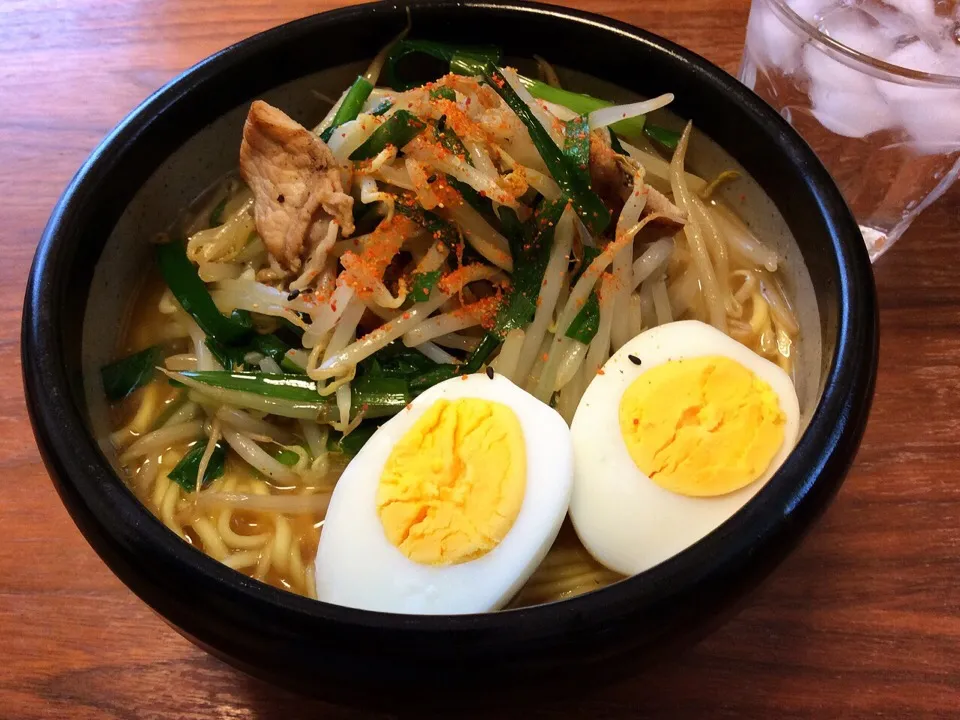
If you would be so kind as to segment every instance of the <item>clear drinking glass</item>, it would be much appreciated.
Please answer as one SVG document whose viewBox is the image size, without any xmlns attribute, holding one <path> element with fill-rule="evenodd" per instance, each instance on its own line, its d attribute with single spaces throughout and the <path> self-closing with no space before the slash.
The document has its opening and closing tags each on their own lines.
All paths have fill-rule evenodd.
<svg viewBox="0 0 960 720">
<path fill-rule="evenodd" d="M 858 221 L 873 261 L 894 243 L 921 211 L 942 195 L 960 174 L 960 12 L 954 0 L 752 0 L 745 46 L 739 78 L 776 109 L 801 133 L 833 175 Z"/>
</svg>

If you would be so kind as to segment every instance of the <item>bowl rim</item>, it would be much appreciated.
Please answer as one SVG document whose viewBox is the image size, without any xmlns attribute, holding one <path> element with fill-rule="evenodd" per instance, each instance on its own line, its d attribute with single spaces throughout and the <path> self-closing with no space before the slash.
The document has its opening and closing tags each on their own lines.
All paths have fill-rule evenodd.
<svg viewBox="0 0 960 720">
<path fill-rule="evenodd" d="M 619 21 L 573 9 L 516 0 L 493 2 L 482 0 L 414 0 L 408 3 L 384 2 L 336 9 L 304 18 L 261 32 L 218 52 L 180 74 L 140 104 L 93 151 L 57 202 L 38 246 L 27 285 L 22 326 L 22 363 L 28 408 L 42 454 L 66 504 L 76 503 L 112 541 L 121 544 L 137 533 L 139 542 L 161 548 L 170 561 L 200 580 L 208 580 L 262 608 L 366 629 L 436 634 L 524 628 L 523 634 L 549 635 L 554 628 L 568 627 L 593 612 L 610 619 L 690 593 L 709 580 L 722 580 L 747 566 L 756 550 L 770 542 L 794 519 L 804 525 L 836 490 L 853 457 L 838 457 L 838 448 L 856 448 L 863 431 L 876 371 L 878 331 L 872 274 L 860 233 L 833 181 L 807 145 L 782 117 L 733 77 L 692 52 L 654 34 Z M 836 319 L 837 342 L 834 356 L 822 379 L 823 390 L 810 422 L 785 463 L 755 497 L 712 533 L 658 566 L 594 592 L 548 604 L 489 613 L 460 615 L 406 615 L 362 610 L 321 602 L 276 589 L 230 569 L 175 537 L 127 488 L 102 453 L 70 391 L 71 382 L 61 357 L 62 343 L 56 322 L 56 278 L 65 253 L 65 226 L 79 213 L 116 156 L 164 109 L 188 96 L 199 81 L 217 76 L 239 54 L 254 54 L 282 42 L 288 32 L 307 32 L 333 21 L 376 12 L 395 12 L 405 6 L 412 8 L 508 12 L 527 17 L 549 15 L 574 24 L 594 26 L 691 63 L 703 78 L 735 98 L 756 121 L 775 127 L 786 152 L 805 167 L 809 188 L 821 208 L 822 219 L 832 243 L 839 306 Z M 70 509 L 85 536 L 91 529 Z M 124 580 L 109 557 L 96 548 L 110 567 Z"/>
</svg>

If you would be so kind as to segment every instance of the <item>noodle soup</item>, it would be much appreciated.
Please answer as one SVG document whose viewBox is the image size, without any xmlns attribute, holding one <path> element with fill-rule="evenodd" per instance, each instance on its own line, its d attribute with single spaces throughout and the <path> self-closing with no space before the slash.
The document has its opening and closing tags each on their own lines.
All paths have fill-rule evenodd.
<svg viewBox="0 0 960 720">
<path fill-rule="evenodd" d="M 564 520 L 571 486 L 583 482 L 577 461 L 540 472 L 531 443 L 576 448 L 566 429 L 533 440 L 541 423 L 522 407 L 528 397 L 570 425 L 590 388 L 624 355 L 641 365 L 629 349 L 650 330 L 690 320 L 711 326 L 790 378 L 804 418 L 812 409 L 819 374 L 819 321 L 809 279 L 775 209 L 727 155 L 663 109 L 671 96 L 633 103 L 617 89 L 542 65 L 540 81 L 485 60 L 424 83 L 401 81 L 391 59 L 410 47 L 401 39 L 323 113 L 294 112 L 305 125 L 264 101 L 248 107 L 238 167 L 201 194 L 155 241 L 155 257 L 137 290 L 114 354 L 91 393 L 110 427 L 106 443 L 132 490 L 173 533 L 233 569 L 291 592 L 341 603 L 336 568 L 316 551 L 359 519 L 346 516 L 346 484 L 383 483 L 397 451 L 417 428 L 391 434 L 409 412 L 418 417 L 443 406 L 469 412 L 443 390 L 467 376 L 485 410 L 498 407 L 473 376 L 501 379 L 525 399 L 508 402 L 527 442 L 525 492 L 536 492 L 541 475 L 564 476 L 553 514 L 535 519 L 525 498 L 504 534 L 460 560 L 429 548 L 401 559 L 403 541 L 383 548 L 397 574 L 468 567 L 504 555 L 509 540 L 531 524 L 522 568 L 497 577 L 503 588 L 487 606 L 434 605 L 419 611 L 462 612 L 549 602 L 596 589 L 621 578 L 625 568 L 607 560 L 584 535 L 587 522 Z M 415 472 L 402 501 L 424 503 L 406 531 L 431 542 L 430 519 L 448 512 L 444 490 L 424 501 Z M 712 524 L 718 525 L 764 483 L 777 464 L 769 458 L 747 483 L 748 494 L 715 493 L 734 498 Z M 371 542 L 383 544 L 393 531 L 388 511 L 370 508 Z M 302 81 L 284 95 L 302 94 L 311 81 Z M 796 430 L 780 441 L 788 453 Z M 371 460 L 380 445 L 390 459 Z M 467 527 L 456 512 L 450 527 Z M 426 434 L 420 449 L 438 444 Z"/>
</svg>

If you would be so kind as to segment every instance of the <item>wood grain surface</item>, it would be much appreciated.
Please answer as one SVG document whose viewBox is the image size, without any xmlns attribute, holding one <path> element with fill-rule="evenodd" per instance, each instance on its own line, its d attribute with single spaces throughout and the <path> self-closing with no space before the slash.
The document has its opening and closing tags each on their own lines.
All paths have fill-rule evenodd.
<svg viewBox="0 0 960 720">
<path fill-rule="evenodd" d="M 34 249 L 53 204 L 75 170 L 104 134 L 142 99 L 181 70 L 233 42 L 274 25 L 340 4 L 321 0 L 0 0 L 0 469 L 0 718 L 232 718 L 367 717 L 352 711 L 294 697 L 242 675 L 190 645 L 150 611 L 108 572 L 69 520 L 42 467 L 27 420 L 20 380 L 19 334 L 23 289 Z M 636 678 L 572 702 L 550 700 L 503 714 L 511 717 L 824 718 L 960 717 L 960 420 L 960 292 L 958 252 L 960 186 L 927 212 L 876 268 L 882 316 L 881 366 L 873 415 L 858 461 L 839 497 L 803 545 L 749 601 L 738 617 L 680 658 Z M 741 50 L 749 0 L 579 0 L 569 3 L 648 28 L 693 49 L 733 73 Z"/>
</svg>

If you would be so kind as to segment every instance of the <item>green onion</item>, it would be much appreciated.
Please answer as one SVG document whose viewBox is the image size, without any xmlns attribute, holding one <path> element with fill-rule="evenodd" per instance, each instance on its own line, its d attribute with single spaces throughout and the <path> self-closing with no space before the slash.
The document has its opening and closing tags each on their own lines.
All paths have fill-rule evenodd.
<svg viewBox="0 0 960 720">
<path fill-rule="evenodd" d="M 306 369 L 297 363 L 288 355 L 284 355 L 283 359 L 280 361 L 279 365 L 284 372 L 292 374 L 304 374 Z"/>
<path fill-rule="evenodd" d="M 273 334 L 254 334 L 250 342 L 241 346 L 227 346 L 210 337 L 206 338 L 205 343 L 222 367 L 228 371 L 234 371 L 247 365 L 245 358 L 249 353 L 254 352 L 271 358 L 281 366 L 285 371 L 295 374 L 302 374 L 305 370 L 288 357 L 287 353 L 291 350 L 290 346 Z"/>
<path fill-rule="evenodd" d="M 402 91 L 415 87 L 418 83 L 406 83 L 397 76 L 396 67 L 398 62 L 409 55 L 418 54 L 430 56 L 447 64 L 451 72 L 469 75 L 476 74 L 472 71 L 478 63 L 492 62 L 496 63 L 500 61 L 500 49 L 494 46 L 456 46 L 444 43 L 424 40 L 404 40 L 395 44 L 390 53 L 385 64 L 385 75 L 388 85 L 395 90 Z"/>
<path fill-rule="evenodd" d="M 392 108 L 394 103 L 389 100 L 384 99 L 369 113 L 372 115 L 378 117 L 382 116 Z"/>
<path fill-rule="evenodd" d="M 487 333 L 482 339 L 478 346 L 464 363 L 455 365 L 449 364 L 439 365 L 417 377 L 411 379 L 409 383 L 411 394 L 418 395 L 430 387 L 457 376 L 476 373 L 502 341 L 495 333 Z"/>
<path fill-rule="evenodd" d="M 597 195 L 590 188 L 588 178 L 562 153 L 546 130 L 534 116 L 525 102 L 511 87 L 498 68 L 489 63 L 484 69 L 485 78 L 525 125 L 535 146 L 554 179 L 571 202 L 585 224 L 592 232 L 598 235 L 609 225 L 611 219 L 609 211 Z"/>
<path fill-rule="evenodd" d="M 280 330 L 288 332 L 298 338 L 302 338 L 304 333 L 304 329 L 296 325 L 286 318 L 279 318 L 280 322 Z"/>
<path fill-rule="evenodd" d="M 335 437 L 332 433 L 327 445 L 329 452 L 340 453 L 349 457 L 355 456 L 380 426 L 380 423 L 372 422 L 363 422 L 350 433 L 346 436 Z"/>
<path fill-rule="evenodd" d="M 405 407 L 411 401 L 408 384 L 405 380 L 398 378 L 383 378 L 361 377 L 356 379 L 351 383 L 353 408 L 367 410 L 365 417 L 378 417 L 388 414 L 394 414 Z"/>
<path fill-rule="evenodd" d="M 410 389 L 413 394 L 418 394 L 434 385 L 454 377 L 477 372 L 501 343 L 504 335 L 511 329 L 526 326 L 532 319 L 536 311 L 536 303 L 552 241 L 554 228 L 567 204 L 562 202 L 542 204 L 536 220 L 538 232 L 536 242 L 531 240 L 535 230 L 530 223 L 521 223 L 513 210 L 505 207 L 499 208 L 502 224 L 510 242 L 515 264 L 512 287 L 506 301 L 501 305 L 493 330 L 485 334 L 478 346 L 464 363 L 457 365 L 440 365 L 410 380 Z"/>
<path fill-rule="evenodd" d="M 499 219 L 494 212 L 492 202 L 488 197 L 480 195 L 480 193 L 471 186 L 456 179 L 451 176 L 447 176 L 447 181 L 449 185 L 459 192 L 463 199 L 468 204 L 496 227 L 499 223 Z"/>
<path fill-rule="evenodd" d="M 228 197 L 224 197 L 214 208 L 210 214 L 208 227 L 211 228 L 217 227 L 223 223 L 223 213 L 228 201 Z"/>
<path fill-rule="evenodd" d="M 445 125 L 445 117 L 442 117 L 437 129 L 437 137 L 442 147 L 452 154 L 462 159 L 470 165 L 474 164 L 469 152 L 462 141 L 453 129 Z"/>
<path fill-rule="evenodd" d="M 445 86 L 441 86 L 430 90 L 429 95 L 432 99 L 442 99 L 454 102 L 456 101 L 456 94 L 454 90 Z"/>
<path fill-rule="evenodd" d="M 415 378 L 411 379 L 410 384 L 411 394 L 418 395 L 430 387 L 439 383 L 450 379 L 458 375 L 466 374 L 461 365 L 441 365 Z"/>
<path fill-rule="evenodd" d="M 366 360 L 361 362 L 358 369 L 362 376 L 399 378 L 409 380 L 439 366 L 416 349 L 406 347 L 401 341 L 394 341 Z"/>
<path fill-rule="evenodd" d="M 263 355 L 271 358 L 280 365 L 286 358 L 286 354 L 292 348 L 272 334 L 256 334 L 251 341 L 251 348 L 255 351 Z"/>
<path fill-rule="evenodd" d="M 681 133 L 659 126 L 648 124 L 644 127 L 643 131 L 646 136 L 660 145 L 671 151 L 676 150 L 681 137 Z"/>
<path fill-rule="evenodd" d="M 137 389 L 147 384 L 154 376 L 156 366 L 163 360 L 163 353 L 160 346 L 153 346 L 101 367 L 101 376 L 105 393 L 108 399 L 113 402 L 121 400 Z"/>
<path fill-rule="evenodd" d="M 536 312 L 536 304 L 553 241 L 554 230 L 566 206 L 566 201 L 543 202 L 535 215 L 536 228 L 521 224 L 512 210 L 508 208 L 501 208 L 501 218 L 511 246 L 515 269 L 512 278 L 512 285 L 506 301 L 502 303 L 495 322 L 493 332 L 501 339 L 512 329 L 523 328 L 531 322 Z"/>
<path fill-rule="evenodd" d="M 608 107 L 613 107 L 614 103 L 596 98 L 589 95 L 577 93 L 551 86 L 538 80 L 520 76 L 520 81 L 529 91 L 533 97 L 565 107 L 581 115 L 587 115 L 593 111 Z M 645 123 L 645 115 L 615 122 L 611 127 L 621 134 L 629 136 L 637 136 L 642 133 Z"/>
<path fill-rule="evenodd" d="M 587 344 L 594 338 L 599 326 L 599 299 L 597 293 L 593 291 L 572 321 L 567 331 L 566 336 Z M 582 258 L 577 272 L 571 277 L 570 284 L 574 285 L 582 274 L 600 253 L 599 248 L 584 246 Z"/>
<path fill-rule="evenodd" d="M 248 351 L 245 347 L 233 347 L 225 345 L 208 336 L 205 340 L 205 344 L 219 364 L 227 371 L 233 371 L 245 366 L 245 356 Z"/>
<path fill-rule="evenodd" d="M 566 332 L 566 336 L 586 344 L 591 342 L 598 331 L 600 314 L 599 301 L 597 294 L 593 291 L 571 323 Z"/>
<path fill-rule="evenodd" d="M 294 451 L 281 447 L 271 455 L 282 464 L 289 467 L 295 467 L 300 461 L 301 455 Z"/>
<path fill-rule="evenodd" d="M 565 123 L 564 130 L 564 143 L 563 152 L 582 172 L 587 173 L 590 159 L 590 132 L 589 123 L 586 116 L 582 115 Z"/>
<path fill-rule="evenodd" d="M 236 312 L 229 318 L 221 314 L 214 303 L 204 283 L 200 278 L 196 269 L 187 257 L 184 244 L 177 241 L 156 245 L 159 268 L 164 280 L 181 306 L 197 323 L 206 334 L 225 344 L 234 345 L 244 341 L 252 333 L 252 324 L 248 313 Z"/>
<path fill-rule="evenodd" d="M 356 161 L 369 159 L 374 157 L 389 145 L 393 145 L 398 149 L 402 148 L 426 128 L 426 124 L 408 111 L 402 109 L 397 111 L 373 132 L 370 137 L 351 154 L 349 159 Z"/>
<path fill-rule="evenodd" d="M 428 300 L 433 289 L 441 278 L 442 270 L 434 270 L 415 274 L 412 278 L 412 286 L 410 294 L 415 302 L 423 302 Z"/>
<path fill-rule="evenodd" d="M 252 372 L 234 373 L 223 371 L 185 371 L 173 374 L 174 377 L 189 386 L 200 385 L 205 387 L 216 388 L 233 392 L 244 392 L 274 399 L 307 404 L 326 404 L 331 401 L 318 394 L 316 382 L 306 376 L 282 375 Z"/>
<path fill-rule="evenodd" d="M 329 422 L 339 418 L 335 395 L 319 396 L 316 383 L 306 375 L 255 373 L 233 373 L 225 371 L 188 371 L 177 373 L 164 371 L 171 379 L 221 402 L 281 416 Z M 362 410 L 371 418 L 393 415 L 409 403 L 410 398 L 408 384 L 403 379 L 361 377 L 351 384 L 352 407 L 355 414 Z"/>
<path fill-rule="evenodd" d="M 206 449 L 206 442 L 197 442 L 181 459 L 168 475 L 169 478 L 178 484 L 186 491 L 193 492 L 197 489 L 197 479 L 202 459 Z M 201 483 L 201 488 L 223 475 L 226 456 L 226 445 L 221 441 L 216 443 L 205 470 Z"/>
<path fill-rule="evenodd" d="M 627 156 L 628 154 L 624 147 L 622 145 L 616 133 L 608 128 L 611 147 L 613 151 L 622 156 Z"/>
<path fill-rule="evenodd" d="M 362 110 L 363 106 L 373 89 L 373 84 L 362 76 L 358 76 L 347 92 L 336 113 L 329 127 L 321 134 L 321 138 L 324 142 L 328 142 L 336 129 L 345 123 L 356 119 Z"/>
<path fill-rule="evenodd" d="M 397 198 L 395 205 L 396 212 L 407 217 L 425 229 L 434 239 L 444 243 L 450 249 L 455 251 L 461 239 L 456 226 L 432 212 L 422 209 L 413 196 L 403 196 Z"/>
</svg>

